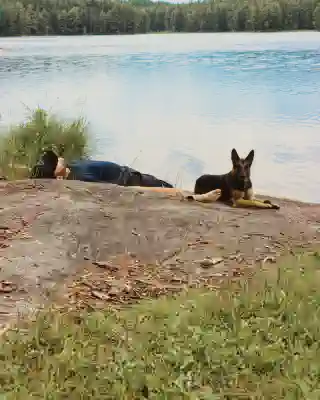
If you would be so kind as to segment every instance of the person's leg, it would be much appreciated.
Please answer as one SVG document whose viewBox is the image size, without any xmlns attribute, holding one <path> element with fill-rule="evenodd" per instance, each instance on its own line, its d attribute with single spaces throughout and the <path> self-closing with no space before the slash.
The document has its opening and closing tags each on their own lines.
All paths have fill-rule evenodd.
<svg viewBox="0 0 320 400">
<path fill-rule="evenodd" d="M 68 164 L 68 168 L 70 169 L 70 174 L 68 178 L 69 179 L 84 181 L 93 182 L 118 183 L 121 173 L 121 168 L 118 164 L 106 161 L 90 160 L 78 160 Z"/>
<path fill-rule="evenodd" d="M 152 187 L 156 187 L 173 188 L 173 186 L 169 183 L 158 178 L 152 175 L 148 174 L 141 174 L 142 177 L 141 182 L 141 186 Z"/>
</svg>

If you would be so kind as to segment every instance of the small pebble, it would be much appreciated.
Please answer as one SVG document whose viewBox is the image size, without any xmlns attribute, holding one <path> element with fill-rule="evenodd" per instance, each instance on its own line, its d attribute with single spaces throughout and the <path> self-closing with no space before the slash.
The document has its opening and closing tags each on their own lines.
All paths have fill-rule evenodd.
<svg viewBox="0 0 320 400">
<path fill-rule="evenodd" d="M 201 267 L 208 267 L 216 265 L 222 262 L 223 262 L 223 258 L 207 258 L 201 261 L 200 262 Z"/>
</svg>

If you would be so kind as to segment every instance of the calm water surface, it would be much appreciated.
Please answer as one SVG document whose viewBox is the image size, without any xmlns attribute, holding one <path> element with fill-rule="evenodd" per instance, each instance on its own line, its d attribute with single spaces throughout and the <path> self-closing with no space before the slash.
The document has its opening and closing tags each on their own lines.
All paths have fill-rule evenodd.
<svg viewBox="0 0 320 400">
<path fill-rule="evenodd" d="M 246 34 L 239 33 L 74 37 L 18 38 L 0 39 L 0 129 L 25 118 L 27 108 L 44 107 L 64 117 L 84 116 L 88 121 L 95 146 L 94 157 L 126 164 L 169 180 L 185 188 L 192 188 L 196 177 L 203 173 L 225 173 L 230 167 L 230 150 L 235 146 L 241 155 L 253 148 L 257 151 L 252 174 L 255 187 L 259 192 L 311 201 L 320 202 L 320 47 L 320 33 L 312 32 L 291 33 Z"/>
</svg>

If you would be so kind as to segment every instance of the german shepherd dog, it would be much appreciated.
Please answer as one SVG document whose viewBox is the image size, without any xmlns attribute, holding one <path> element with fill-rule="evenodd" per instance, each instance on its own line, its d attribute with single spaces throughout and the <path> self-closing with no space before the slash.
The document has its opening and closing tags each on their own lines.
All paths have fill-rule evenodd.
<svg viewBox="0 0 320 400">
<path fill-rule="evenodd" d="M 199 177 L 196 181 L 194 191 L 195 195 L 205 195 L 205 194 L 216 190 L 220 190 L 221 194 L 218 200 L 229 204 L 235 207 L 250 207 L 279 209 L 278 205 L 273 204 L 268 200 L 260 201 L 254 199 L 251 178 L 251 168 L 254 157 L 254 150 L 250 151 L 246 158 L 240 158 L 236 150 L 232 149 L 231 154 L 232 166 L 232 170 L 226 174 L 218 175 L 205 174 Z"/>
</svg>

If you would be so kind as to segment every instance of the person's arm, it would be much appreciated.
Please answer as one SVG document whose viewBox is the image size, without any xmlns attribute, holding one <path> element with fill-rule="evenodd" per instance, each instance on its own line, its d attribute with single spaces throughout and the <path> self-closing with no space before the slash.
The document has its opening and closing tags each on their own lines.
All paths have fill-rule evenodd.
<svg viewBox="0 0 320 400">
<path fill-rule="evenodd" d="M 56 179 L 67 179 L 68 176 L 70 172 L 70 169 L 66 167 L 64 158 L 63 157 L 59 157 L 58 160 L 58 162 L 54 172 Z"/>
</svg>

